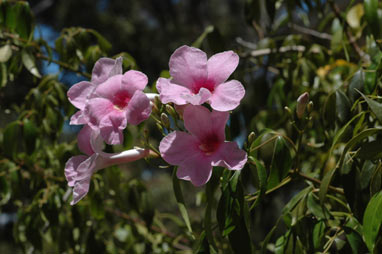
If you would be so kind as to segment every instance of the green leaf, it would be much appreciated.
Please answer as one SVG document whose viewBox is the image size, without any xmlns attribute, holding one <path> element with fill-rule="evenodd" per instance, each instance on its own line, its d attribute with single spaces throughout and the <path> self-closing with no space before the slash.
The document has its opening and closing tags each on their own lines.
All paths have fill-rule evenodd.
<svg viewBox="0 0 382 254">
<path fill-rule="evenodd" d="M 315 225 L 313 229 L 313 245 L 315 249 L 319 249 L 322 245 L 324 239 L 325 231 L 326 226 L 324 220 L 322 220 L 315 224 Z"/>
<path fill-rule="evenodd" d="M 5 129 L 4 128 L 3 147 L 7 148 L 5 150 L 4 148 L 4 153 L 7 157 L 14 158 L 16 155 L 18 151 L 21 137 L 22 133 L 22 129 L 20 124 L 18 121 L 14 121 L 7 125 Z"/>
<path fill-rule="evenodd" d="M 2 63 L 0 63 L 1 72 L 0 73 L 1 74 L 0 79 L 0 88 L 5 87 L 7 83 L 8 79 L 7 71 L 7 67 L 6 64 Z"/>
<path fill-rule="evenodd" d="M 348 151 L 364 139 L 368 137 L 377 133 L 382 132 L 382 129 L 378 128 L 371 128 L 363 131 L 354 137 L 346 144 L 336 168 L 328 170 L 330 171 L 325 174 L 320 186 L 319 196 L 321 203 L 322 204 L 323 204 L 328 188 L 333 177 L 335 173 L 338 168 L 342 168 L 344 160 L 345 157 Z"/>
<path fill-rule="evenodd" d="M 380 190 L 381 190 L 382 182 L 382 166 L 380 163 L 374 172 L 374 173 L 371 179 L 370 184 L 370 194 L 371 196 L 375 194 Z"/>
<path fill-rule="evenodd" d="M 367 249 L 359 233 L 351 227 L 347 226 L 343 227 L 344 230 L 346 235 L 346 238 L 352 250 L 352 253 L 355 254 L 362 253 L 366 253 L 367 251 Z"/>
<path fill-rule="evenodd" d="M 322 206 L 317 202 L 315 197 L 314 196 L 312 192 L 311 191 L 308 195 L 307 200 L 307 207 L 310 212 L 318 219 L 323 219 L 327 218 L 327 217 Z"/>
<path fill-rule="evenodd" d="M 364 189 L 369 186 L 370 181 L 374 172 L 376 168 L 376 165 L 372 162 L 370 160 L 366 160 L 364 164 L 361 172 L 359 181 L 361 189 Z"/>
<path fill-rule="evenodd" d="M 371 30 L 374 37 L 377 42 L 382 39 L 382 27 L 380 21 L 381 21 L 380 16 L 378 13 L 378 0 L 365 0 L 364 3 L 365 15 L 368 26 Z"/>
<path fill-rule="evenodd" d="M 359 91 L 358 91 L 365 100 L 374 114 L 375 114 L 379 122 L 382 124 L 382 104 L 375 101 L 369 98 Z"/>
<path fill-rule="evenodd" d="M 8 44 L 5 45 L 0 48 L 0 63 L 4 63 L 8 61 L 12 55 L 12 50 L 10 45 Z"/>
<path fill-rule="evenodd" d="M 23 50 L 21 54 L 22 54 L 22 61 L 25 67 L 30 73 L 39 78 L 41 78 L 41 76 L 36 66 L 35 60 L 32 54 L 30 54 L 27 50 Z"/>
<path fill-rule="evenodd" d="M 288 147 L 283 137 L 280 136 L 276 138 L 276 139 L 271 165 L 270 175 L 269 176 L 267 189 L 273 188 L 274 187 L 278 184 L 287 176 L 290 169 L 291 169 L 292 161 L 291 155 Z"/>
<path fill-rule="evenodd" d="M 354 102 L 360 95 L 359 94 L 357 91 L 358 90 L 362 90 L 364 86 L 365 78 L 365 74 L 361 67 L 355 74 L 354 74 L 349 84 L 348 93 L 349 98 Z"/>
<path fill-rule="evenodd" d="M 330 154 L 332 154 L 333 150 L 337 144 L 341 139 L 344 135 L 351 124 L 353 122 L 364 115 L 365 115 L 365 112 L 361 112 L 355 116 L 349 121 L 338 131 L 333 139 L 333 142 L 330 150 Z"/>
<path fill-rule="evenodd" d="M 257 206 L 259 204 L 265 193 L 267 188 L 267 175 L 265 167 L 256 159 L 250 156 L 249 159 L 249 160 L 253 162 L 255 164 L 250 164 L 250 168 L 252 173 L 259 181 L 259 188 L 260 190 L 255 202 L 252 205 L 250 209 L 251 210 Z"/>
<path fill-rule="evenodd" d="M 358 29 L 360 26 L 362 16 L 363 18 L 364 13 L 364 9 L 362 4 L 360 3 L 355 5 L 348 11 L 348 12 L 346 16 L 347 23 L 354 29 Z"/>
<path fill-rule="evenodd" d="M 380 192 L 373 196 L 369 202 L 366 208 L 363 219 L 363 236 L 365 240 L 365 242 L 369 250 L 373 253 L 378 235 L 379 237 L 380 228 L 382 221 L 382 191 L 380 191 Z"/>
<path fill-rule="evenodd" d="M 36 140 L 38 135 L 38 129 L 33 122 L 28 119 L 24 119 L 23 124 L 23 137 L 26 147 L 26 149 L 27 153 L 31 154 L 32 153 L 35 151 L 36 144 Z"/>
<path fill-rule="evenodd" d="M 28 2 L 24 1 L 17 1 L 13 3 L 7 3 L 6 12 L 6 17 L 5 24 L 11 32 L 15 32 L 22 38 L 26 40 L 31 36 L 34 24 L 32 14 Z"/>
<path fill-rule="evenodd" d="M 336 96 L 336 116 L 339 120 L 342 124 L 343 123 L 347 120 L 350 113 L 350 111 L 351 105 L 349 100 L 345 94 L 340 90 L 338 90 L 335 92 Z"/>
<path fill-rule="evenodd" d="M 177 169 L 177 167 L 174 167 L 172 178 L 173 188 L 175 196 L 179 210 L 183 219 L 184 220 L 188 230 L 192 235 L 192 229 L 190 221 L 187 210 L 185 204 L 182 191 L 181 189 L 180 182 L 176 175 Z"/>
</svg>

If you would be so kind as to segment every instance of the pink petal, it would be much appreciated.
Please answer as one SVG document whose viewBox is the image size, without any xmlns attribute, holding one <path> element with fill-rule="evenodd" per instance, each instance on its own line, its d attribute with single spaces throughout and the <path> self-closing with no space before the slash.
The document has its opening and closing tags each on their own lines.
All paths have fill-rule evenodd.
<svg viewBox="0 0 382 254">
<path fill-rule="evenodd" d="M 109 100 L 102 98 L 94 98 L 90 100 L 89 99 L 87 106 L 85 107 L 84 114 L 87 121 L 90 127 L 94 129 L 98 129 L 102 123 L 103 118 L 105 118 L 113 109 L 114 111 L 114 106 Z"/>
<path fill-rule="evenodd" d="M 182 46 L 175 51 L 170 58 L 169 65 L 170 73 L 173 78 L 173 82 L 182 86 L 192 89 L 195 82 L 204 81 L 207 77 L 207 56 L 204 52 L 199 49 L 191 47 L 186 46 Z"/>
<path fill-rule="evenodd" d="M 110 58 L 102 58 L 98 60 L 95 64 L 93 68 L 91 82 L 94 84 L 98 85 L 102 83 L 108 79 L 109 78 L 115 75 L 122 74 L 122 57 L 120 57 L 115 60 Z"/>
<path fill-rule="evenodd" d="M 98 85 L 94 92 L 95 96 L 98 97 L 102 97 L 108 99 L 112 101 L 115 95 L 119 93 L 122 89 L 121 87 L 122 85 L 122 75 L 116 75 L 103 82 L 102 84 Z"/>
<path fill-rule="evenodd" d="M 184 94 L 180 96 L 187 102 L 193 105 L 200 105 L 204 103 L 209 100 L 211 96 L 212 96 L 210 91 L 209 90 L 205 88 L 201 88 L 198 93 L 199 94 Z"/>
<path fill-rule="evenodd" d="M 200 150 L 198 148 L 199 143 L 197 138 L 187 133 L 178 131 L 174 131 L 168 135 L 163 138 L 160 143 L 159 148 L 162 158 L 167 162 L 172 165 L 180 165 L 190 157 L 190 155 L 196 154 L 200 154 Z"/>
<path fill-rule="evenodd" d="M 102 137 L 105 141 L 106 143 L 114 145 L 115 144 L 121 144 L 123 141 L 123 130 L 126 128 L 127 122 L 124 112 L 116 110 L 112 110 L 108 115 L 102 119 L 102 123 L 99 124 L 100 132 Z"/>
<path fill-rule="evenodd" d="M 226 81 L 236 68 L 239 62 L 239 57 L 235 52 L 231 51 L 226 51 L 214 55 L 210 58 L 208 60 L 207 64 L 208 76 L 208 80 L 212 80 L 216 84 L 220 84 Z"/>
<path fill-rule="evenodd" d="M 94 85 L 91 83 L 86 81 L 82 81 L 74 85 L 68 90 L 67 95 L 69 100 L 76 108 L 81 109 L 81 110 L 85 108 L 86 101 L 88 97 L 92 92 L 94 89 Z"/>
<path fill-rule="evenodd" d="M 87 177 L 89 178 L 82 179 L 82 180 L 75 183 L 73 190 L 73 199 L 70 204 L 73 205 L 74 205 L 77 203 L 86 196 L 89 190 L 91 177 Z"/>
<path fill-rule="evenodd" d="M 151 112 L 150 100 L 147 97 L 142 91 L 137 90 L 134 94 L 127 106 L 126 112 L 126 116 L 127 122 L 131 124 L 136 125 L 147 119 L 150 116 Z"/>
<path fill-rule="evenodd" d="M 104 142 L 101 135 L 99 130 L 93 130 L 90 136 L 90 143 L 93 151 L 96 153 L 103 154 Z"/>
<path fill-rule="evenodd" d="M 89 156 L 94 153 L 94 150 L 92 149 L 91 142 L 91 135 L 93 130 L 87 125 L 85 125 L 78 134 L 77 138 L 78 140 L 78 146 L 80 150 L 81 151 Z"/>
<path fill-rule="evenodd" d="M 231 170 L 241 170 L 245 165 L 247 161 L 247 153 L 243 150 L 239 148 L 236 142 L 223 142 L 220 147 L 218 151 L 213 155 L 212 161 L 212 165 L 214 166 L 218 166 L 225 167 Z"/>
<path fill-rule="evenodd" d="M 221 84 L 216 87 L 212 96 L 210 99 L 210 104 L 213 109 L 220 111 L 229 111 L 234 109 L 239 105 L 241 100 L 244 96 L 245 94 L 245 90 L 241 83 L 236 80 L 232 80 L 225 83 Z"/>
<path fill-rule="evenodd" d="M 74 115 L 73 114 L 70 120 L 70 125 L 82 125 L 87 123 L 87 122 L 86 118 L 85 118 L 82 110 L 79 111 L 77 111 Z"/>
<path fill-rule="evenodd" d="M 66 163 L 65 166 L 65 176 L 69 186 L 72 187 L 73 187 L 75 183 L 75 179 L 77 175 L 77 174 L 76 170 L 79 165 L 88 158 L 88 157 L 84 155 L 80 155 L 78 156 L 74 156 L 69 159 Z"/>
<path fill-rule="evenodd" d="M 211 112 L 206 108 L 202 106 L 194 106 L 190 105 L 185 108 L 183 115 L 185 128 L 191 133 L 197 137 L 201 140 L 213 133 L 217 136 L 219 141 L 223 142 L 225 139 L 225 126 L 227 121 L 229 117 L 229 113 L 225 112 L 213 111 Z"/>
<path fill-rule="evenodd" d="M 73 199 L 71 203 L 71 205 L 73 205 L 80 201 L 87 194 L 89 190 L 90 183 L 91 177 L 99 168 L 97 168 L 97 164 L 99 164 L 102 159 L 103 158 L 100 158 L 98 154 L 93 154 L 93 155 L 89 157 L 84 161 L 78 165 L 79 166 L 75 169 L 76 173 L 76 176 L 74 177 L 73 194 Z"/>
<path fill-rule="evenodd" d="M 138 90 L 142 91 L 146 86 L 148 82 L 148 80 L 147 76 L 143 73 L 138 71 L 132 70 L 128 71 L 123 75 L 122 81 L 122 85 L 124 89 L 130 92 L 130 94 L 134 94 L 135 91 Z"/>
<path fill-rule="evenodd" d="M 179 85 L 173 83 L 168 79 L 163 78 L 159 78 L 157 82 L 157 83 L 156 87 L 160 94 L 160 99 L 163 104 L 169 103 L 171 102 L 177 105 L 182 105 L 187 104 L 187 96 L 192 96 L 192 94 L 190 90 L 189 89 Z"/>
<path fill-rule="evenodd" d="M 177 171 L 177 177 L 184 180 L 189 180 L 193 183 L 192 184 L 198 187 L 203 185 L 208 182 L 212 174 L 212 169 L 211 162 L 204 157 L 203 157 L 199 154 L 191 154 L 190 155 L 179 167 Z"/>
</svg>

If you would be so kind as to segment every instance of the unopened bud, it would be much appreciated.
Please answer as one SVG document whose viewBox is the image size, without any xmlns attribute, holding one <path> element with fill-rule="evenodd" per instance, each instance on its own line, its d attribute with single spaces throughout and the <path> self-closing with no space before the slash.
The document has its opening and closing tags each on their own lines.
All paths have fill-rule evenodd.
<svg viewBox="0 0 382 254">
<path fill-rule="evenodd" d="M 303 117 L 307 105 L 309 101 L 309 94 L 306 92 L 304 93 L 298 97 L 297 101 L 297 105 L 296 112 L 298 118 L 302 118 L 302 115 Z"/>
<path fill-rule="evenodd" d="M 256 136 L 254 132 L 251 132 L 248 136 L 248 145 L 250 146 L 253 142 L 255 140 Z"/>
<path fill-rule="evenodd" d="M 166 104 L 165 108 L 167 113 L 175 119 L 177 115 L 175 110 L 171 105 L 167 104 Z"/>
<path fill-rule="evenodd" d="M 161 122 L 163 126 L 167 129 L 171 128 L 170 127 L 170 121 L 168 117 L 165 113 L 162 113 L 161 116 Z"/>
</svg>

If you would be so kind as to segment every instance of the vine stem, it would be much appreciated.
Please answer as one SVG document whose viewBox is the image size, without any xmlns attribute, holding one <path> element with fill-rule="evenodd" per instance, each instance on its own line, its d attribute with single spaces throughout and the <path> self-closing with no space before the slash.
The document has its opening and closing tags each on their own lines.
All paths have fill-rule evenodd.
<svg viewBox="0 0 382 254">
<path fill-rule="evenodd" d="M 85 77 L 90 79 L 91 78 L 91 74 L 84 72 L 82 72 L 73 67 L 68 64 L 58 60 L 55 60 L 44 55 L 40 53 L 37 53 L 36 56 L 37 58 L 51 62 L 52 62 L 62 67 L 63 68 L 71 71 L 81 75 Z"/>
<path fill-rule="evenodd" d="M 309 181 L 318 185 L 321 185 L 321 181 L 318 179 L 311 177 L 300 172 L 294 172 L 292 173 L 297 173 L 297 175 L 308 181 Z M 344 189 L 337 188 L 333 186 L 329 185 L 328 189 L 339 194 L 343 195 L 345 194 L 343 190 Z"/>
</svg>

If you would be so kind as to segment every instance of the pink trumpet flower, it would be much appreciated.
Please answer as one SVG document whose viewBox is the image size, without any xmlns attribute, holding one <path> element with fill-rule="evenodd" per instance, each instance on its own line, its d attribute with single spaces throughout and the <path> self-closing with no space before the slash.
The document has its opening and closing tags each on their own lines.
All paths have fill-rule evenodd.
<svg viewBox="0 0 382 254">
<path fill-rule="evenodd" d="M 148 81 L 147 76 L 141 72 L 132 70 L 127 72 L 122 75 L 122 57 L 115 60 L 107 58 L 101 58 L 94 66 L 92 74 L 92 78 L 90 82 L 84 81 L 74 85 L 68 90 L 68 97 L 71 103 L 80 110 L 71 119 L 71 124 L 88 124 L 93 130 L 99 130 L 102 137 L 107 144 L 119 144 L 123 142 L 123 131 L 128 123 L 136 125 L 148 118 L 151 112 L 150 99 L 154 98 L 155 94 L 144 95 L 143 91 Z"/>
<path fill-rule="evenodd" d="M 225 141 L 225 126 L 229 116 L 228 112 L 210 111 L 206 108 L 202 106 L 195 106 L 189 105 L 184 110 L 183 114 L 185 127 L 189 132 L 174 131 L 162 139 L 159 148 L 162 158 L 171 165 L 179 166 L 176 176 L 180 179 L 191 181 L 194 186 L 203 186 L 211 177 L 213 166 L 220 166 L 225 167 L 231 170 L 239 170 L 243 168 L 247 160 L 247 155 L 245 151 L 241 150 L 235 142 L 231 142 Z"/>
<path fill-rule="evenodd" d="M 123 75 L 117 75 L 113 76 L 101 84 L 97 86 L 87 103 L 84 110 L 84 115 L 87 122 L 94 130 L 100 130 L 100 134 L 107 144 L 120 144 L 123 140 L 123 131 L 126 127 L 127 123 L 136 125 L 147 119 L 151 113 L 150 99 L 142 92 L 148 81 L 147 76 L 139 71 L 130 70 Z"/>
<path fill-rule="evenodd" d="M 71 118 L 70 124 L 78 125 L 87 124 L 83 114 L 83 111 L 85 108 L 87 100 L 91 95 L 95 88 L 100 84 L 104 82 L 113 76 L 122 74 L 122 57 L 120 57 L 115 60 L 110 58 L 100 58 L 95 64 L 93 68 L 91 80 L 90 82 L 86 81 L 82 81 L 74 85 L 69 89 L 67 94 L 69 100 L 74 106 L 80 110 L 75 114 Z"/>
<path fill-rule="evenodd" d="M 182 46 L 175 51 L 170 58 L 169 64 L 170 72 L 172 79 L 159 78 L 157 82 L 157 88 L 160 93 L 160 99 L 163 103 L 167 103 L 171 102 L 178 105 L 190 104 L 199 105 L 208 102 L 214 110 L 223 111 L 229 111 L 235 109 L 240 103 L 245 94 L 245 89 L 239 81 L 235 80 L 226 81 L 235 70 L 239 62 L 239 56 L 232 51 L 226 51 L 214 55 L 207 60 L 207 54 L 199 49 L 187 46 Z"/>
<path fill-rule="evenodd" d="M 81 200 L 88 193 L 90 184 L 91 176 L 99 170 L 112 165 L 116 165 L 125 163 L 135 161 L 147 156 L 149 153 L 149 149 L 136 148 L 134 149 L 124 151 L 120 153 L 113 153 L 113 154 L 102 152 L 103 142 L 98 132 L 91 129 L 89 126 L 85 125 L 78 135 L 78 145 L 80 150 L 87 155 L 80 155 L 72 157 L 68 160 L 65 166 L 65 176 L 70 187 L 73 187 L 73 198 L 71 205 L 75 204 Z"/>
</svg>

